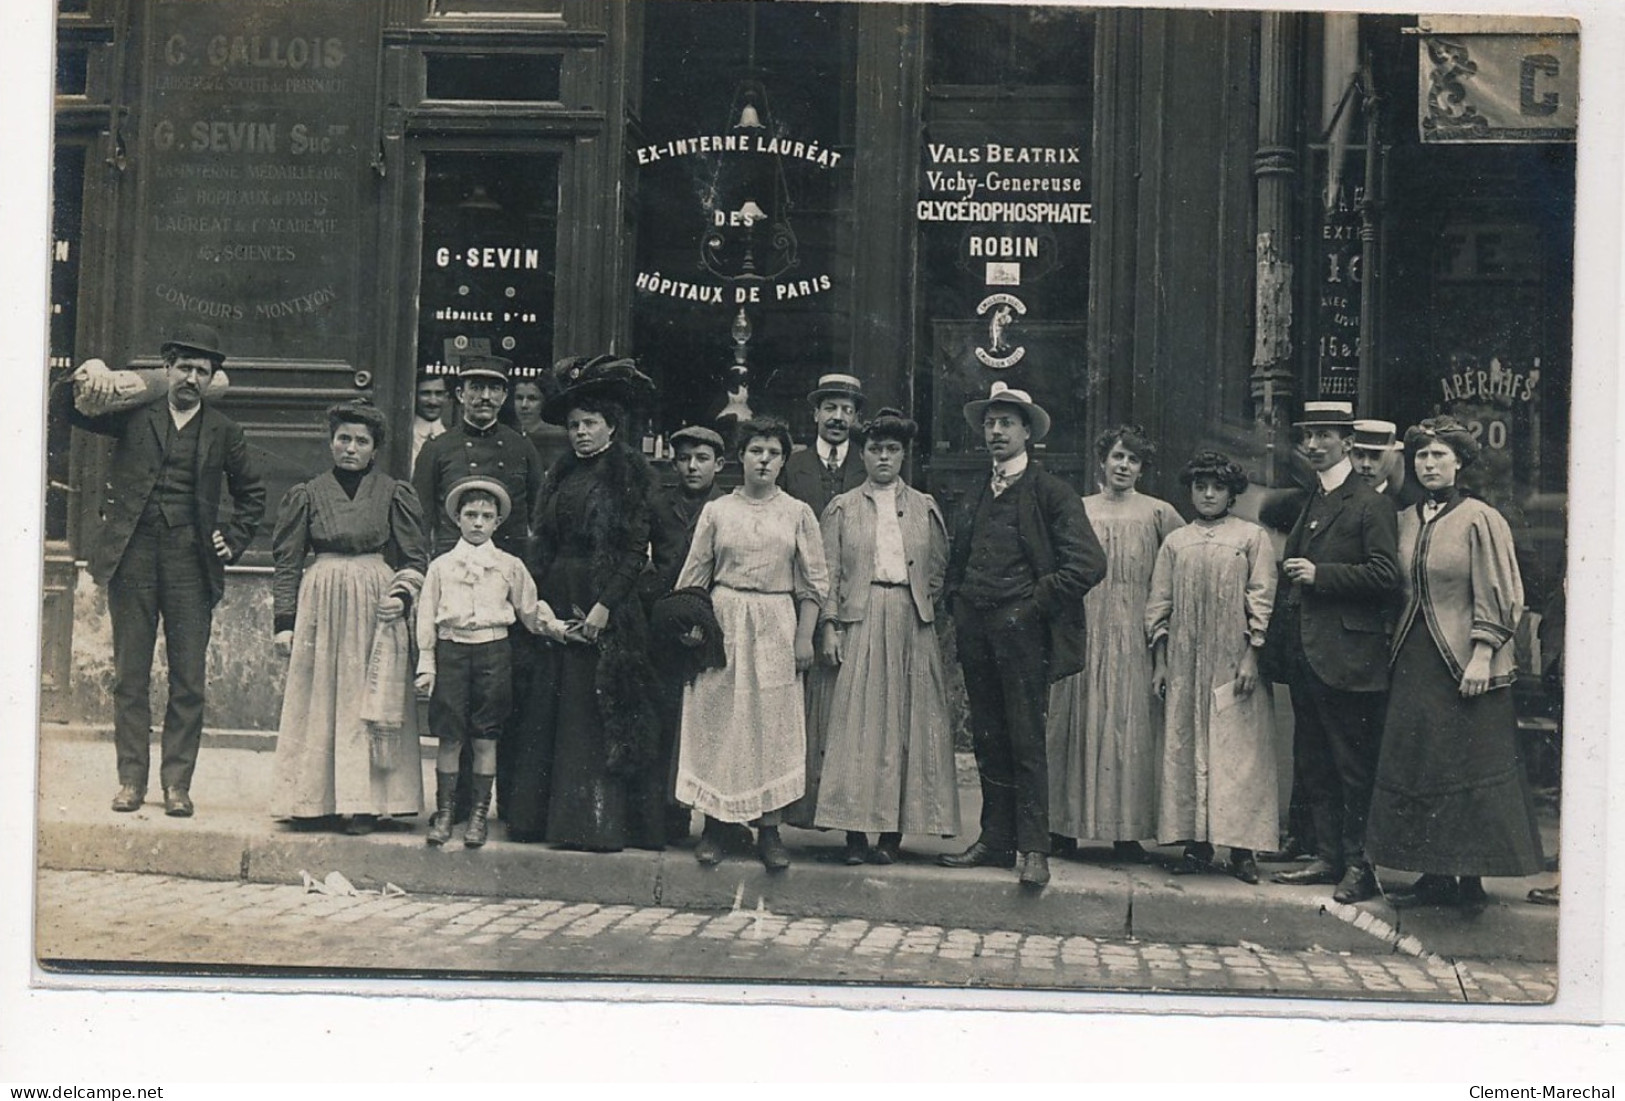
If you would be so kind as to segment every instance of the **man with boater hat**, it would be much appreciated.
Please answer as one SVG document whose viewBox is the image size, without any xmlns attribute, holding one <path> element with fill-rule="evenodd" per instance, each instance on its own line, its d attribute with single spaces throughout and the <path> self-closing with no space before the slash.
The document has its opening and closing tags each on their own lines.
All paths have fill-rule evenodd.
<svg viewBox="0 0 1625 1101">
<path fill-rule="evenodd" d="M 993 463 L 991 478 L 966 499 L 955 524 L 945 585 L 955 623 L 959 657 L 964 672 L 983 801 L 980 836 L 968 850 L 938 858 L 946 867 L 1014 867 L 1021 854 L 1020 884 L 1037 890 L 1047 885 L 1050 841 L 1045 727 L 1049 685 L 1082 669 L 1085 636 L 1083 597 L 1105 575 L 1106 558 L 1076 491 L 1032 461 L 1027 448 L 1045 437 L 1052 425 L 1048 413 L 1026 392 L 995 381 L 987 399 L 970 401 L 964 408 L 965 421 L 982 434 Z"/>
<path fill-rule="evenodd" d="M 791 455 L 785 462 L 781 476 L 781 485 L 788 494 L 807 503 L 818 517 L 834 496 L 864 484 L 866 472 L 858 449 L 851 444 L 850 434 L 865 403 L 861 380 L 849 374 L 831 373 L 820 376 L 816 387 L 808 396 L 816 429 L 816 437 L 812 446 Z"/>
<path fill-rule="evenodd" d="M 163 622 L 168 664 L 168 702 L 163 725 L 160 777 L 167 816 L 190 817 L 194 811 L 189 790 L 202 735 L 207 651 L 214 607 L 224 592 L 224 565 L 236 561 L 253 537 L 264 514 L 266 491 L 250 457 L 242 428 L 201 399 L 225 357 L 218 332 L 206 324 L 178 325 L 161 347 L 167 382 L 167 399 L 104 415 L 86 416 L 73 407 L 70 385 L 52 395 L 75 426 L 115 439 L 98 531 L 88 554 L 91 577 L 106 588 L 114 645 L 114 735 L 120 786 L 111 809 L 130 813 L 143 806 L 149 778 L 151 725 L 149 688 L 159 620 Z M 231 494 L 231 512 L 222 514 L 222 488 Z"/>
<path fill-rule="evenodd" d="M 1404 443 L 1397 438 L 1397 427 L 1394 422 L 1374 419 L 1354 420 L 1350 456 L 1354 472 L 1399 511 L 1416 503 L 1423 494 L 1406 481 L 1403 458 Z"/>
<path fill-rule="evenodd" d="M 1305 868 L 1276 874 L 1276 883 L 1336 885 L 1334 900 L 1351 904 L 1375 895 L 1375 876 L 1364 852 L 1364 835 L 1380 741 L 1383 703 L 1388 684 L 1388 624 L 1390 603 L 1400 588 L 1396 510 L 1355 474 L 1349 455 L 1355 432 L 1351 402 L 1313 401 L 1304 404 L 1299 450 L 1316 475 L 1316 484 L 1285 543 L 1277 605 L 1270 626 L 1270 646 L 1284 667 L 1294 710 L 1294 775 L 1310 807 L 1317 857 Z"/>
</svg>

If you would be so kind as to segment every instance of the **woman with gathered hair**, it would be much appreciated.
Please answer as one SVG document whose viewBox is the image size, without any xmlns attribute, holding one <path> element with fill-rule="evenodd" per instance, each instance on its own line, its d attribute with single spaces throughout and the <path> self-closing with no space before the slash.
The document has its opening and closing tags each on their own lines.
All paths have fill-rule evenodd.
<svg viewBox="0 0 1625 1101">
<path fill-rule="evenodd" d="M 1513 635 L 1523 611 L 1523 589 L 1510 528 L 1497 509 L 1460 491 L 1456 477 L 1477 458 L 1478 444 L 1465 425 L 1448 415 L 1426 419 L 1406 432 L 1406 447 L 1426 498 L 1399 515 L 1399 551 L 1406 599 L 1393 640 L 1391 683 L 1366 843 L 1373 864 L 1423 873 L 1410 886 L 1387 894 L 1398 904 L 1482 905 L 1487 901 L 1482 876 L 1527 876 L 1543 871 L 1542 849 L 1523 761 L 1519 756 L 1511 684 L 1514 678 Z"/>
</svg>

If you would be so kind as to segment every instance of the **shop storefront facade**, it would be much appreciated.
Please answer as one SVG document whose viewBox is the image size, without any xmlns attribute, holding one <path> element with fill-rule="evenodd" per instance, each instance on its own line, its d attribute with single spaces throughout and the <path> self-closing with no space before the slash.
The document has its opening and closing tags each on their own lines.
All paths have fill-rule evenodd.
<svg viewBox="0 0 1625 1101">
<path fill-rule="evenodd" d="M 985 464 L 958 408 L 997 379 L 1032 390 L 1056 417 L 1041 458 L 1083 492 L 1092 489 L 1090 440 L 1107 423 L 1139 422 L 1162 444 L 1145 489 L 1175 500 L 1178 464 L 1202 445 L 1233 451 L 1265 486 L 1284 483 L 1291 412 L 1304 397 L 1349 395 L 1369 414 L 1406 424 L 1446 407 L 1480 422 L 1488 452 L 1486 494 L 1521 509 L 1521 539 L 1548 593 L 1562 573 L 1574 191 L 1570 34 L 1498 34 L 1515 104 L 1531 107 L 1545 124 L 1469 140 L 1431 140 L 1419 114 L 1429 42 L 1461 42 L 1459 27 L 1421 35 L 1418 19 L 1003 5 L 592 3 L 585 0 L 63 0 L 59 20 L 52 369 L 97 356 L 116 364 L 152 362 L 166 327 L 188 317 L 216 324 L 229 344 L 227 411 L 246 427 L 275 502 L 286 487 L 326 465 L 324 406 L 366 393 L 400 426 L 384 461 L 404 472 L 415 375 L 488 351 L 536 371 L 561 356 L 613 351 L 636 355 L 661 391 L 639 433 L 652 458 L 675 428 L 759 412 L 786 416 L 803 442 L 812 431 L 803 396 L 821 372 L 858 374 L 874 401 L 908 408 L 925 428 L 910 476 L 952 509 Z M 103 480 L 101 447 L 51 427 L 45 654 L 47 715 L 92 720 L 105 713 L 107 662 L 96 592 L 76 564 L 94 520 L 79 489 Z M 272 516 L 217 614 L 214 672 L 238 690 L 210 694 L 215 727 L 274 727 L 278 680 L 268 651 L 268 534 Z"/>
</svg>

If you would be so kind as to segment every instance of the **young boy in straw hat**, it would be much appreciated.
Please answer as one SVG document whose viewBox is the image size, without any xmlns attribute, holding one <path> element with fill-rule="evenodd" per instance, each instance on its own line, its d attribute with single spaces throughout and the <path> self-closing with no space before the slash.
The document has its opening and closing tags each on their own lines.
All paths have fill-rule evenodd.
<svg viewBox="0 0 1625 1101">
<path fill-rule="evenodd" d="M 430 729 L 440 742 L 436 762 L 437 806 L 426 840 L 431 847 L 441 845 L 451 838 L 456 787 L 464 738 L 473 739 L 473 802 L 464 836 L 464 846 L 473 849 L 485 844 L 496 762 L 496 740 L 511 710 L 512 686 L 508 629 L 517 620 L 532 632 L 563 642 L 567 626 L 539 599 L 535 583 L 519 558 L 496 547 L 491 538 L 508 516 L 512 503 L 501 481 L 474 475 L 455 482 L 446 493 L 445 509 L 461 533 L 454 548 L 430 562 L 419 600 L 416 625 L 419 656 L 415 686 L 419 696 L 430 700 Z"/>
</svg>

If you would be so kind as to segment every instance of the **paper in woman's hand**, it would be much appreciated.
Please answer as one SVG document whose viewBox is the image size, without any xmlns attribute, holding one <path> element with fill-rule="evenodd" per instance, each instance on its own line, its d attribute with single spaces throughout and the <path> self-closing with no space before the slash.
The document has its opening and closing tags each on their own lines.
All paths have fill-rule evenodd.
<svg viewBox="0 0 1625 1101">
<path fill-rule="evenodd" d="M 1213 690 L 1213 710 L 1216 714 L 1225 712 L 1234 706 L 1239 698 L 1236 692 L 1233 680 L 1227 680 Z"/>
</svg>

